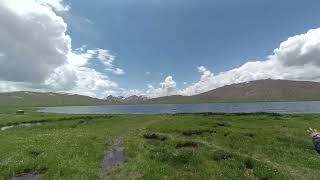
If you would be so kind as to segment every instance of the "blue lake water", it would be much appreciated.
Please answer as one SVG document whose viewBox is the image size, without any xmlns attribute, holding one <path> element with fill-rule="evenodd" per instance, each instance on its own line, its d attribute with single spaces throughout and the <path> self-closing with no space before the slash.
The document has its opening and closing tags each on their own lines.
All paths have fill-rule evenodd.
<svg viewBox="0 0 320 180">
<path fill-rule="evenodd" d="M 219 103 L 197 104 L 154 104 L 132 105 L 111 105 L 89 106 L 77 106 L 55 107 L 51 107 L 41 108 L 40 112 L 58 113 L 73 114 L 150 114 L 173 113 L 188 113 L 211 112 L 216 112 L 235 113 L 242 112 L 246 113 L 255 112 L 264 112 L 287 113 L 320 113 L 320 101 L 308 101 L 306 102 L 275 102 L 253 103 Z"/>
</svg>

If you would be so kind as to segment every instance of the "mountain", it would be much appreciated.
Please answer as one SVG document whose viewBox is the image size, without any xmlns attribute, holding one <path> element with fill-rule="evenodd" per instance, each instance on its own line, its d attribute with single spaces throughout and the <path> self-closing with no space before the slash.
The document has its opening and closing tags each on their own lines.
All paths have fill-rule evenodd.
<svg viewBox="0 0 320 180">
<path fill-rule="evenodd" d="M 253 102 L 288 101 L 303 101 L 320 100 L 320 83 L 316 82 L 302 81 L 276 80 L 266 79 L 268 80 L 260 80 L 224 86 L 204 93 L 192 96 L 182 96 L 178 95 L 148 99 L 141 96 L 119 97 L 109 96 L 103 100 L 85 96 L 70 94 L 52 93 L 30 92 L 26 91 L 14 92 L 0 93 L 0 107 L 11 106 L 33 106 L 37 107 L 52 106 L 100 105 L 107 104 L 137 104 L 182 103 L 198 103 L 221 102 Z"/>
<path fill-rule="evenodd" d="M 19 107 L 26 106 L 40 107 L 51 106 L 72 106 L 91 105 L 95 105 L 118 104 L 132 104 L 143 103 L 147 98 L 140 96 L 133 95 L 135 96 L 126 97 L 118 96 L 120 97 L 113 96 L 109 96 L 104 99 L 99 99 L 81 95 L 71 94 L 56 93 L 48 92 L 38 92 L 20 91 L 18 92 L 8 92 L 0 93 L 0 107 L 11 106 L 21 106 Z"/>
<path fill-rule="evenodd" d="M 53 93 L 30 92 L 26 91 L 21 91 L 19 92 L 12 92 L 0 93 L 0 106 L 38 106 L 36 107 L 45 106 L 62 106 L 83 105 L 93 105 L 103 104 L 107 103 L 103 100 L 89 97 L 85 96 L 69 94 Z"/>
<path fill-rule="evenodd" d="M 109 104 L 130 104 L 143 103 L 146 99 L 147 101 L 147 98 L 142 96 L 139 96 L 135 95 L 127 97 L 119 96 L 113 96 L 111 95 L 106 98 L 105 99 L 106 103 Z"/>
<path fill-rule="evenodd" d="M 303 101 L 320 100 L 320 83 L 317 82 L 303 81 L 277 80 L 266 79 L 268 80 L 261 80 L 253 81 L 242 83 L 229 85 L 222 87 L 200 94 L 192 96 L 174 96 L 162 97 L 149 100 L 150 103 L 188 103 L 211 102 L 253 102 L 288 101 Z"/>
</svg>

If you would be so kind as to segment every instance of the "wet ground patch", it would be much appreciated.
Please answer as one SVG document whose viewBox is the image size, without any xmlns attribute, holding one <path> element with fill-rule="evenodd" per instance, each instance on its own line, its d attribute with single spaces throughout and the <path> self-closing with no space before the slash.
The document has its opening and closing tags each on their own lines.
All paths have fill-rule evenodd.
<svg viewBox="0 0 320 180">
<path fill-rule="evenodd" d="M 123 141 L 120 139 L 115 139 L 112 143 L 108 148 L 108 150 L 105 154 L 103 161 L 101 163 L 101 169 L 100 178 L 103 179 L 107 179 L 107 176 L 112 167 L 120 164 L 124 162 L 126 159 L 124 152 Z"/>
<path fill-rule="evenodd" d="M 10 178 L 10 180 L 38 180 L 46 173 L 48 169 L 47 168 L 43 168 L 37 171 L 35 171 L 31 169 L 26 169 L 21 172 L 17 173 L 15 177 Z"/>
<path fill-rule="evenodd" d="M 165 141 L 167 138 L 166 136 L 155 133 L 146 133 L 142 136 L 146 139 L 155 140 Z"/>
<path fill-rule="evenodd" d="M 177 144 L 176 147 L 177 149 L 182 148 L 196 148 L 200 145 L 196 142 L 190 141 L 185 141 L 187 142 L 182 142 Z"/>
<path fill-rule="evenodd" d="M 21 124 L 14 125 L 4 126 L 2 128 L 1 126 L 0 131 L 4 131 L 12 128 L 19 127 L 25 127 L 38 126 L 42 124 L 40 123 L 23 123 Z"/>
<path fill-rule="evenodd" d="M 0 124 L 0 129 L 1 131 L 12 128 L 20 126 L 27 126 L 40 125 L 44 123 L 49 123 L 65 121 L 83 121 L 83 120 L 88 122 L 95 119 L 110 119 L 114 116 L 110 115 L 90 115 L 92 116 L 87 116 L 69 117 L 63 117 L 52 119 L 44 119 L 32 120 L 17 122 L 12 122 L 8 123 Z"/>
</svg>

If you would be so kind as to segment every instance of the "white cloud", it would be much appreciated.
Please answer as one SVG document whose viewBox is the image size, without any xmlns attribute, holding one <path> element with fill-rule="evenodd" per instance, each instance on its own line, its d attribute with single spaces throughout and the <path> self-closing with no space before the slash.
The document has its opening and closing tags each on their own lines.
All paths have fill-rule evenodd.
<svg viewBox="0 0 320 180">
<path fill-rule="evenodd" d="M 83 18 L 85 19 L 83 20 L 89 24 L 93 24 L 93 21 L 87 18 Z"/>
<path fill-rule="evenodd" d="M 135 95 L 146 96 L 145 92 L 142 90 L 127 90 L 123 89 L 122 91 L 122 95 L 125 97 L 129 97 Z"/>
<path fill-rule="evenodd" d="M 0 91 L 31 90 L 52 91 L 50 90 L 83 94 L 93 96 L 102 97 L 107 94 L 118 94 L 117 90 L 121 91 L 118 87 L 117 83 L 113 81 L 104 73 L 99 72 L 89 66 L 91 62 L 98 60 L 103 66 L 105 71 L 120 75 L 125 74 L 124 70 L 114 66 L 115 57 L 107 50 L 99 48 L 89 49 L 85 46 L 76 49 L 72 49 L 71 42 L 71 38 L 67 33 L 67 25 L 62 17 L 56 14 L 57 11 L 68 11 L 70 7 L 64 4 L 62 0 L 0 0 Z M 264 60 L 248 62 L 237 68 L 228 71 L 215 74 L 203 66 L 198 67 L 198 70 L 201 75 L 200 80 L 184 89 L 177 89 L 177 85 L 172 76 L 166 77 L 164 81 L 160 83 L 158 87 L 149 86 L 147 90 L 124 90 L 123 94 L 132 94 L 143 95 L 151 97 L 167 96 L 177 94 L 188 95 L 192 95 L 200 93 L 226 85 L 248 81 L 271 78 L 276 79 L 307 80 L 316 81 L 320 81 L 320 28 L 311 30 L 304 34 L 291 37 L 285 41 L 268 57 Z"/>
<path fill-rule="evenodd" d="M 154 98 L 152 97 L 168 96 L 173 95 L 177 93 L 176 86 L 176 82 L 174 81 L 172 76 L 167 76 L 164 81 L 159 84 L 161 86 L 157 88 L 156 88 L 151 85 L 148 86 L 148 88 L 145 93 L 142 93 L 136 95 L 141 95 Z M 137 93 L 139 92 L 138 90 Z"/>
<path fill-rule="evenodd" d="M 97 49 L 92 50 L 88 50 L 87 53 L 88 55 L 92 55 L 90 56 L 96 58 L 104 65 L 106 71 L 112 72 L 112 73 L 117 75 L 121 75 L 125 74 L 125 71 L 122 69 L 114 67 L 113 63 L 115 60 L 115 56 L 112 55 L 108 50 L 104 49 L 97 48 Z"/>
<path fill-rule="evenodd" d="M 277 79 L 300 80 L 320 81 L 320 28 L 309 30 L 307 33 L 291 37 L 287 40 L 281 43 L 279 47 L 275 49 L 273 54 L 267 57 L 267 59 L 262 61 L 256 61 L 248 62 L 237 68 L 224 72 L 219 73 L 215 75 L 209 70 L 203 66 L 198 67 L 198 70 L 201 76 L 199 81 L 183 89 L 176 89 L 176 84 L 171 76 L 161 83 L 159 89 L 149 85 L 149 89 L 141 93 L 139 93 L 149 97 L 156 97 L 176 94 L 185 95 L 193 95 L 201 93 L 227 85 L 235 83 L 239 83 L 248 81 L 266 79 Z"/>
<path fill-rule="evenodd" d="M 14 8 L 8 8 L 5 6 L 7 1 L 2 0 L 0 4 L 0 51 L 5 53 L 7 55 L 1 57 L 0 66 L 0 76 L 2 80 L 38 83 L 44 81 L 54 69 L 64 64 L 67 59 L 67 55 L 70 50 L 71 38 L 65 34 L 67 26 L 61 17 L 55 15 L 51 10 L 44 6 L 39 5 L 34 5 L 35 12 L 29 13 L 30 9 L 26 11 L 28 13 L 20 14 L 16 13 Z M 16 2 L 10 0 L 11 3 Z"/>
<path fill-rule="evenodd" d="M 116 69 L 106 69 L 113 73 L 117 75 L 121 75 L 125 74 L 125 71 L 124 70 L 119 68 L 114 68 Z"/>
<path fill-rule="evenodd" d="M 64 0 L 38 0 L 38 2 L 42 5 L 52 8 L 57 11 L 68 11 L 70 8 L 70 6 L 64 4 L 63 1 Z"/>
<path fill-rule="evenodd" d="M 86 50 L 86 46 L 73 50 L 71 47 L 71 37 L 66 33 L 67 29 L 67 25 L 61 16 L 56 15 L 56 11 L 68 11 L 70 7 L 63 4 L 63 0 L 0 0 L 0 50 L 1 54 L 0 59 L 0 91 L 30 90 L 51 91 L 60 91 L 101 97 L 104 91 L 117 87 L 117 84 L 111 80 L 106 75 L 96 71 L 88 66 L 90 62 L 97 58 L 104 64 L 107 70 L 117 74 L 124 74 L 124 70 L 113 66 L 114 57 L 106 50 L 98 48 L 91 50 Z"/>
<path fill-rule="evenodd" d="M 222 72 L 216 75 L 212 73 L 201 65 L 198 69 L 201 74 L 200 81 L 178 92 L 179 94 L 188 95 L 193 95 L 214 89 L 226 85 L 248 81 L 264 79 L 270 78 L 273 79 L 306 80 L 315 81 L 320 81 L 320 28 L 309 30 L 307 33 L 291 37 L 280 44 L 279 48 L 274 50 L 274 54 L 269 56 L 266 60 L 262 61 L 248 62 L 238 68 L 236 68 L 226 72 Z"/>
</svg>

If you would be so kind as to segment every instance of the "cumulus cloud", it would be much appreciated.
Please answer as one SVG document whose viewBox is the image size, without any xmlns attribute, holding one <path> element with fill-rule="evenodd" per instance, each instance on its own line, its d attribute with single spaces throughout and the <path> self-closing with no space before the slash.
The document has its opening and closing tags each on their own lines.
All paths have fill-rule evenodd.
<svg viewBox="0 0 320 180">
<path fill-rule="evenodd" d="M 164 80 L 164 81 L 160 83 L 158 88 L 153 87 L 152 85 L 148 85 L 148 89 L 144 92 L 145 91 L 135 91 L 133 90 L 129 91 L 132 96 L 132 92 L 137 93 L 135 94 L 140 95 L 152 98 L 163 96 L 169 96 L 177 94 L 176 83 L 173 78 L 172 76 L 167 76 Z"/>
<path fill-rule="evenodd" d="M 203 66 L 197 67 L 200 74 L 200 80 L 183 89 L 178 89 L 177 85 L 172 76 L 168 76 L 156 87 L 149 85 L 146 90 L 121 90 L 116 83 L 107 76 L 106 72 L 120 75 L 125 74 L 124 70 L 114 65 L 115 57 L 108 50 L 100 48 L 95 48 L 89 49 L 85 46 L 76 49 L 72 49 L 71 38 L 67 33 L 67 25 L 62 17 L 56 14 L 59 11 L 67 11 L 71 8 L 60 0 L 0 0 L 0 91 L 32 90 L 68 92 L 100 97 L 110 94 L 119 94 L 132 95 L 136 94 L 151 97 L 167 96 L 176 94 L 187 95 L 193 95 L 208 91 L 225 85 L 242 82 L 269 78 L 274 79 L 305 80 L 316 81 L 320 82 L 320 29 L 313 29 L 303 34 L 291 37 L 279 45 L 270 56 L 263 60 L 257 61 L 250 61 L 237 68 L 225 72 L 215 73 Z M 104 72 L 99 72 L 91 67 L 91 62 L 98 62 L 104 67 Z"/>
<path fill-rule="evenodd" d="M 156 97 L 176 94 L 189 96 L 201 93 L 227 85 L 255 80 L 268 79 L 308 80 L 311 81 L 316 81 L 320 82 L 320 28 L 318 29 L 312 29 L 303 34 L 294 36 L 281 43 L 279 47 L 275 49 L 272 55 L 268 56 L 265 60 L 257 61 L 250 61 L 237 68 L 215 74 L 203 66 L 198 67 L 198 71 L 201 75 L 200 80 L 183 89 L 176 89 L 176 84 L 171 76 L 161 83 L 159 88 L 155 88 L 151 85 L 143 94 L 149 97 Z"/>
<path fill-rule="evenodd" d="M 38 4 L 39 3 L 42 5 L 52 8 L 57 11 L 67 11 L 71 8 L 70 7 L 69 5 L 65 5 L 63 2 L 63 0 L 38 0 Z"/>
<path fill-rule="evenodd" d="M 25 12 L 22 14 L 15 13 L 15 8 L 9 8 L 5 6 L 7 1 L 2 0 L 0 6 L 0 51 L 4 52 L 4 56 L 1 56 L 0 67 L 0 76 L 2 80 L 14 81 L 38 83 L 44 81 L 54 69 L 64 64 L 67 59 L 67 55 L 70 50 L 70 46 L 71 40 L 69 36 L 65 34 L 67 25 L 66 25 L 61 17 L 57 16 L 49 9 L 43 6 L 35 6 L 38 11 L 30 13 L 29 10 L 24 11 L 19 9 L 19 13 Z"/>
<path fill-rule="evenodd" d="M 93 96 L 101 96 L 110 88 L 116 88 L 117 84 L 111 80 L 105 73 L 98 72 L 94 69 L 89 67 L 90 62 L 98 58 L 106 68 L 106 70 L 116 74 L 124 74 L 124 70 L 117 68 L 112 64 L 115 59 L 107 50 L 99 48 L 88 50 L 85 46 L 74 50 L 72 49 L 71 38 L 67 33 L 67 25 L 62 17 L 55 13 L 59 11 L 68 11 L 70 7 L 64 4 L 62 0 L 26 0 L 22 1 L 16 0 L 0 0 L 0 91 L 32 90 L 51 91 L 59 91 L 82 94 Z"/>
<path fill-rule="evenodd" d="M 216 75 L 201 65 L 198 69 L 201 74 L 200 81 L 178 92 L 179 94 L 188 95 L 192 95 L 197 94 L 223 86 L 235 83 L 238 83 L 255 80 L 266 79 L 270 78 L 273 79 L 305 80 L 316 81 L 320 81 L 320 28 L 309 30 L 307 33 L 291 37 L 287 40 L 281 43 L 279 47 L 275 49 L 273 54 L 263 61 L 248 62 L 238 68 L 233 69 L 229 71 L 219 73 Z"/>
</svg>

